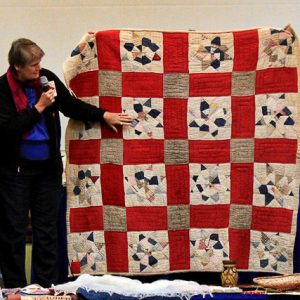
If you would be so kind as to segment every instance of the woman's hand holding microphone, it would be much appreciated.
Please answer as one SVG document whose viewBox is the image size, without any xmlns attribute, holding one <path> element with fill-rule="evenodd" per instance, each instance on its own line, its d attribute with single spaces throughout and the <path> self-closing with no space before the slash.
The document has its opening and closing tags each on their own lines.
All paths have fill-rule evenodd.
<svg viewBox="0 0 300 300">
<path fill-rule="evenodd" d="M 48 91 L 42 93 L 38 101 L 35 105 L 35 107 L 40 113 L 44 111 L 44 109 L 52 105 L 55 101 L 55 89 L 50 87 L 48 90 Z"/>
</svg>

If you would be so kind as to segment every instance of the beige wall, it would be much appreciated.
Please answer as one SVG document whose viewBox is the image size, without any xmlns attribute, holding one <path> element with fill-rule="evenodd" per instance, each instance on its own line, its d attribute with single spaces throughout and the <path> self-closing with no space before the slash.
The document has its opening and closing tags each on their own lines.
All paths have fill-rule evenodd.
<svg viewBox="0 0 300 300">
<path fill-rule="evenodd" d="M 21 37 L 27 37 L 37 42 L 47 54 L 43 60 L 43 66 L 51 69 L 63 80 L 62 64 L 81 38 L 86 32 L 115 28 L 139 28 L 181 30 L 195 29 L 201 31 L 218 31 L 271 26 L 281 28 L 290 23 L 298 34 L 300 34 L 300 0 L 294 0 L 171 0 L 45 0 L 0 0 L 0 26 L 1 30 L 0 49 L 0 74 L 4 73 L 7 68 L 7 54 L 12 40 Z M 64 127 L 67 120 L 63 118 Z M 64 137 L 62 143 L 64 147 Z"/>
</svg>

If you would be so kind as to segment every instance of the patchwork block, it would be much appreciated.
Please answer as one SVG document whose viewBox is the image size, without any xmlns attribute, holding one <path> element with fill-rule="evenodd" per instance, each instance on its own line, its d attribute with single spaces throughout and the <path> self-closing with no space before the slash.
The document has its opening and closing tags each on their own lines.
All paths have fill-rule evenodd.
<svg viewBox="0 0 300 300">
<path fill-rule="evenodd" d="M 189 162 L 188 153 L 188 141 L 186 140 L 166 140 L 165 143 L 165 164 L 168 165 L 186 164 Z"/>
<path fill-rule="evenodd" d="M 127 232 L 126 219 L 126 212 L 125 208 L 113 206 L 108 206 L 108 205 L 104 207 L 104 217 L 103 215 L 104 221 L 104 230 L 107 231 Z"/>
<path fill-rule="evenodd" d="M 231 205 L 230 210 L 230 226 L 231 228 L 240 229 L 250 229 L 251 227 L 252 207 L 249 205 Z"/>
<path fill-rule="evenodd" d="M 190 227 L 189 222 L 189 207 L 186 205 L 175 206 L 171 205 L 172 206 L 168 206 L 168 229 L 170 230 L 187 229 Z"/>
<path fill-rule="evenodd" d="M 167 98 L 187 98 L 189 94 L 188 92 L 189 90 L 189 78 L 188 74 L 165 74 L 164 77 L 164 97 Z"/>
<path fill-rule="evenodd" d="M 254 139 L 232 139 L 230 144 L 231 148 L 231 162 L 236 163 L 250 163 L 254 161 Z"/>
<path fill-rule="evenodd" d="M 113 71 L 101 70 L 99 73 L 99 85 L 100 83 L 99 90 L 99 95 L 102 96 L 111 96 L 120 97 L 122 94 L 122 73 Z"/>
<path fill-rule="evenodd" d="M 254 95 L 255 93 L 255 86 L 256 76 L 255 78 L 256 73 L 253 71 L 249 71 L 251 72 L 233 72 L 232 75 L 232 96 L 247 96 Z"/>
</svg>

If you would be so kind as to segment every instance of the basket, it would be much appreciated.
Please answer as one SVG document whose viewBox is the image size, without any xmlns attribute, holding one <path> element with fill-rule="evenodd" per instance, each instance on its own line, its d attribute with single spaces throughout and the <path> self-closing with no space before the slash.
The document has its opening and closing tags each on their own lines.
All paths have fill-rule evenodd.
<svg viewBox="0 0 300 300">
<path fill-rule="evenodd" d="M 253 282 L 264 288 L 268 288 L 273 289 L 280 291 L 284 291 L 291 290 L 299 289 L 300 285 L 300 273 L 295 273 L 297 274 L 283 275 L 278 276 L 262 277 L 258 277 L 253 279 Z"/>
</svg>

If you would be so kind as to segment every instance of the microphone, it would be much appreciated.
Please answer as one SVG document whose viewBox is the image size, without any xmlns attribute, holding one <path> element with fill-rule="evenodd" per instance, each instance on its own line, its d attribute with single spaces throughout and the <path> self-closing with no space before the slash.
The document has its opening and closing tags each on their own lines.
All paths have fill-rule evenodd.
<svg viewBox="0 0 300 300">
<path fill-rule="evenodd" d="M 50 86 L 49 87 L 49 82 L 46 76 L 41 76 L 40 78 L 40 82 L 42 86 L 42 90 L 43 92 L 47 92 L 49 90 Z"/>
</svg>

